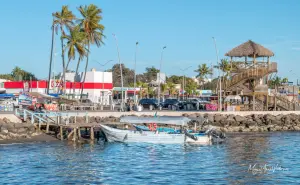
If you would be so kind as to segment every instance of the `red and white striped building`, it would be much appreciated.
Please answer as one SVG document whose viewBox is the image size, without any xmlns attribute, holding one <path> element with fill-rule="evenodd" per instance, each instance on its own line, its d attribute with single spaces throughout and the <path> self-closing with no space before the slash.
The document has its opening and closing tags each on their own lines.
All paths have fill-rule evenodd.
<svg viewBox="0 0 300 185">
<path fill-rule="evenodd" d="M 83 93 L 88 94 L 88 98 L 95 102 L 103 101 L 107 104 L 109 104 L 109 98 L 112 93 L 113 87 L 112 76 L 112 72 L 103 72 L 97 71 L 93 69 L 93 70 L 87 72 L 86 76 L 85 83 L 82 83 L 84 73 L 77 74 L 77 82 L 74 83 L 74 77 L 75 73 L 66 73 L 66 94 L 73 94 L 73 88 L 75 88 L 75 94 L 79 94 L 83 85 Z M 24 91 L 37 92 L 42 93 L 46 93 L 47 89 L 48 83 L 47 81 L 6 81 L 2 83 L 3 89 L 5 89 L 7 93 L 18 93 Z M 64 85 L 58 81 L 60 80 L 50 80 L 50 93 L 57 93 Z M 101 95 L 104 94 L 104 96 Z"/>
</svg>

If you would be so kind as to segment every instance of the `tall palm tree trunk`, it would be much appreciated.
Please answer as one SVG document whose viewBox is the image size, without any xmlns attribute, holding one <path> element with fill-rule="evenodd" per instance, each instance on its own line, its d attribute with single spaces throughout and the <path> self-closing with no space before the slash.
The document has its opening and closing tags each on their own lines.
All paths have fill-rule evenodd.
<svg viewBox="0 0 300 185">
<path fill-rule="evenodd" d="M 76 78 L 78 71 L 80 62 L 80 58 L 79 56 L 78 62 L 76 68 L 75 74 L 74 77 L 73 90 L 73 94 L 75 94 L 75 88 L 76 82 Z"/>
<path fill-rule="evenodd" d="M 87 57 L 85 69 L 84 76 L 81 88 L 80 99 L 82 99 L 83 90 L 86 77 L 86 76 L 88 65 L 89 54 L 87 54 L 86 59 Z M 90 45 L 88 42 L 88 53 L 90 50 Z"/>
<path fill-rule="evenodd" d="M 71 61 L 71 59 L 69 59 L 66 66 L 66 73 L 68 70 L 68 68 Z"/>
<path fill-rule="evenodd" d="M 65 65 L 64 54 L 64 50 L 63 39 L 61 36 L 61 40 L 62 54 L 62 59 L 63 73 L 63 77 L 62 75 L 63 79 L 63 93 L 65 94 L 66 89 L 65 88 L 65 71 L 66 73 L 65 69 L 66 71 Z M 61 33 L 63 33 L 63 29 L 61 25 L 60 30 L 61 28 Z"/>
<path fill-rule="evenodd" d="M 54 26 L 52 23 L 52 34 L 51 49 L 50 59 L 49 70 L 48 81 L 47 90 L 47 94 L 49 94 L 50 83 L 52 70 L 52 62 L 53 52 L 54 38 Z"/>
</svg>

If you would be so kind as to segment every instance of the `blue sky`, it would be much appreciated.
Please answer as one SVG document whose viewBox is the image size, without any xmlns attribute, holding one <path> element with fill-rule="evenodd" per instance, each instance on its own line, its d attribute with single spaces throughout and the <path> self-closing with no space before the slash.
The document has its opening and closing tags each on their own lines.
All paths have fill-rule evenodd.
<svg viewBox="0 0 300 185">
<path fill-rule="evenodd" d="M 279 70 L 278 76 L 287 76 L 292 82 L 300 77 L 299 71 L 300 65 L 300 1 L 294 0 L 285 1 L 277 0 L 254 0 L 250 1 L 230 0 L 225 1 L 213 0 L 208 1 L 192 0 L 153 0 L 149 1 L 143 0 L 93 0 L 66 0 L 62 1 L 56 0 L 47 1 L 35 0 L 22 1 L 18 0 L 2 1 L 0 9 L 1 23 L 1 32 L 0 36 L 2 44 L 0 46 L 1 57 L 0 62 L 0 73 L 9 73 L 13 67 L 18 66 L 32 72 L 41 78 L 46 78 L 48 73 L 51 37 L 51 28 L 52 12 L 60 11 L 62 5 L 66 5 L 78 15 L 76 7 L 87 4 L 93 3 L 102 8 L 103 12 L 103 23 L 106 28 L 104 34 L 108 37 L 104 40 L 105 45 L 99 48 L 92 47 L 91 51 L 89 68 L 99 69 L 99 65 L 95 61 L 103 63 L 112 59 L 116 63 L 118 58 L 115 42 L 112 33 L 116 34 L 118 39 L 121 59 L 127 67 L 133 68 L 134 64 L 135 42 L 140 41 L 137 59 L 137 72 L 142 73 L 146 67 L 152 66 L 159 67 L 161 48 L 166 45 L 167 47 L 164 53 L 162 71 L 168 74 L 181 74 L 180 68 L 194 66 L 185 72 L 187 76 L 194 76 L 193 68 L 202 63 L 216 64 L 216 58 L 212 36 L 216 38 L 220 58 L 224 58 L 224 54 L 232 48 L 250 39 L 272 50 L 276 54 L 271 60 L 278 62 Z M 61 51 L 59 37 L 57 35 L 55 49 L 58 54 L 55 58 L 55 71 L 61 71 Z M 114 63 L 110 63 L 105 68 L 110 68 Z M 74 61 L 70 68 L 75 68 Z M 84 69 L 83 62 L 80 68 Z"/>
</svg>

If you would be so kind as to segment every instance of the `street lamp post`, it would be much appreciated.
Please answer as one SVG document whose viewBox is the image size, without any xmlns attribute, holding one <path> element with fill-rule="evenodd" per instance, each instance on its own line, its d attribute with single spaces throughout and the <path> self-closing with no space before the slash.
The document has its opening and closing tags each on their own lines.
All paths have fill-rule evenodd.
<svg viewBox="0 0 300 185">
<path fill-rule="evenodd" d="M 158 106 L 160 106 L 160 93 L 161 89 L 160 85 L 161 79 L 160 75 L 161 73 L 161 68 L 162 64 L 163 54 L 164 49 L 166 49 L 166 47 L 165 45 L 162 49 L 161 54 L 160 66 L 159 70 L 158 83 Z"/>
<path fill-rule="evenodd" d="M 183 93 L 183 100 L 184 98 L 185 83 L 185 71 L 193 66 L 190 66 L 184 69 L 180 69 L 183 73 L 183 91 L 182 89 Z"/>
<path fill-rule="evenodd" d="M 137 51 L 139 42 L 136 42 L 136 45 L 135 58 L 134 73 L 134 99 L 136 103 L 136 65 Z"/>
<path fill-rule="evenodd" d="M 218 71 L 219 69 L 219 111 L 222 111 L 222 99 L 221 101 L 222 97 L 222 88 L 221 84 L 222 86 L 221 81 L 221 65 L 220 65 L 218 53 L 217 48 L 216 41 L 214 37 L 211 38 L 215 41 L 214 42 L 216 52 L 217 62 L 219 66 Z"/>
<path fill-rule="evenodd" d="M 123 95 L 124 97 L 123 90 L 123 80 L 122 67 L 121 63 L 119 50 L 118 43 L 117 39 L 115 34 L 111 34 L 114 36 L 116 43 L 117 50 L 119 63 L 121 76 L 121 97 L 122 95 L 121 100 L 122 100 L 121 103 L 121 111 L 123 111 L 124 103 L 124 99 Z"/>
<path fill-rule="evenodd" d="M 104 102 L 103 104 L 104 98 L 104 73 L 105 69 L 104 71 L 104 66 L 110 62 L 114 60 L 108 60 L 106 63 L 102 64 L 100 62 L 96 61 L 101 67 L 102 69 L 103 67 L 102 78 L 102 84 L 101 95 L 102 93 L 101 100 L 101 110 L 103 110 L 103 108 Z"/>
</svg>

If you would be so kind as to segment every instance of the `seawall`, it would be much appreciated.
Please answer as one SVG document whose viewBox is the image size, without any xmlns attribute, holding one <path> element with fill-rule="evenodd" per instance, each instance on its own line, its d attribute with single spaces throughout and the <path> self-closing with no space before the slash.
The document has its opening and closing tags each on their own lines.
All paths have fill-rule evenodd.
<svg viewBox="0 0 300 185">
<path fill-rule="evenodd" d="M 196 114 L 201 115 L 213 115 L 217 114 L 226 115 L 232 115 L 247 116 L 255 114 L 259 115 L 263 115 L 268 114 L 276 116 L 278 115 L 299 114 L 300 116 L 300 111 L 246 111 L 226 112 L 216 112 L 218 111 L 210 112 L 191 111 L 152 111 L 134 112 L 136 111 L 130 112 L 102 111 L 90 111 L 86 112 L 73 111 L 63 112 L 65 113 L 70 113 L 70 116 L 74 115 L 79 116 L 84 116 L 88 115 L 90 117 L 94 116 L 107 117 L 119 117 L 127 115 L 144 116 L 154 116 L 156 112 L 157 112 L 157 115 L 162 116 L 173 116 L 192 115 Z M 0 113 L 0 117 L 1 119 L 1 115 Z"/>
</svg>

